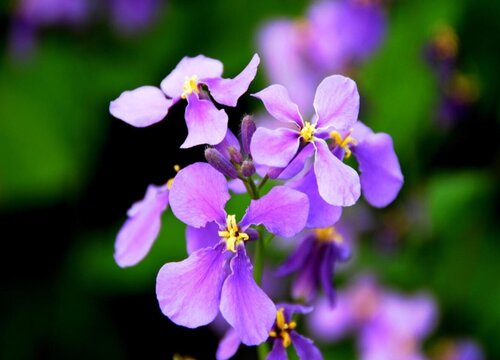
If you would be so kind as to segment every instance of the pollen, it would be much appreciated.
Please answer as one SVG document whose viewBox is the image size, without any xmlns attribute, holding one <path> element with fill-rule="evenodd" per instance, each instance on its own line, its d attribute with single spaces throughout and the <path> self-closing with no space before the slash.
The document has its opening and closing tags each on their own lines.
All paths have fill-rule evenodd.
<svg viewBox="0 0 500 360">
<path fill-rule="evenodd" d="M 338 244 L 340 244 L 343 242 L 343 238 L 341 234 L 340 234 L 336 231 L 335 227 L 331 226 L 331 227 L 322 228 L 318 228 L 314 230 L 317 239 L 322 242 L 334 242 Z"/>
<path fill-rule="evenodd" d="M 345 158 L 348 159 L 351 155 L 352 153 L 350 149 L 351 144 L 353 145 L 357 145 L 357 141 L 352 137 L 350 135 L 352 132 L 352 128 L 344 138 L 342 136 L 339 132 L 335 131 L 333 131 L 329 134 L 330 136 L 333 140 L 333 145 L 341 147 L 345 152 Z"/>
<path fill-rule="evenodd" d="M 235 218 L 235 215 L 228 215 L 226 221 L 226 230 L 221 231 L 217 232 L 220 237 L 225 239 L 226 243 L 226 249 L 236 253 L 236 247 L 240 242 L 249 240 L 249 236 L 244 232 L 240 231 Z"/>
<path fill-rule="evenodd" d="M 276 319 L 276 323 L 275 330 L 270 331 L 269 336 L 277 338 L 279 337 L 282 339 L 282 343 L 285 348 L 289 347 L 292 343 L 290 333 L 290 331 L 295 329 L 297 325 L 295 321 L 286 322 L 284 314 L 284 308 L 280 308 L 277 312 Z"/>
<path fill-rule="evenodd" d="M 183 86 L 183 91 L 181 95 L 181 99 L 186 99 L 187 96 L 194 92 L 199 94 L 198 81 L 198 76 L 194 75 L 190 77 L 186 77 Z"/>
<path fill-rule="evenodd" d="M 173 183 L 175 176 L 171 178 L 167 181 L 166 186 L 168 187 L 166 188 L 170 190 L 173 184 Z M 174 168 L 175 172 L 178 173 L 180 171 L 180 167 L 177 163 L 173 168 Z"/>
<path fill-rule="evenodd" d="M 316 131 L 315 125 L 310 123 L 311 122 L 306 121 L 304 126 L 300 131 L 300 135 L 306 142 L 310 142 L 314 140 L 314 134 Z"/>
</svg>

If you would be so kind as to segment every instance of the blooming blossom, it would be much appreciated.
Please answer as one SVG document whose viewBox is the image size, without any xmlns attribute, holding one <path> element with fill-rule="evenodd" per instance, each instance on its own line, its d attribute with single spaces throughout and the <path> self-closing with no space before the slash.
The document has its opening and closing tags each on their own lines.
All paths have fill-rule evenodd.
<svg viewBox="0 0 500 360">
<path fill-rule="evenodd" d="M 185 118 L 188 131 L 188 136 L 180 148 L 187 148 L 202 144 L 215 145 L 222 141 L 227 131 L 228 116 L 223 109 L 219 110 L 210 99 L 209 95 L 219 104 L 234 107 L 242 94 L 247 90 L 249 85 L 254 78 L 260 61 L 259 56 L 255 54 L 249 64 L 239 75 L 232 79 L 222 78 L 223 64 L 218 60 L 199 55 L 195 57 L 184 57 L 175 68 L 161 83 L 160 88 L 152 86 L 143 86 L 131 91 L 125 91 L 115 100 L 110 103 L 110 111 L 112 115 L 135 127 L 145 127 L 160 121 L 167 115 L 169 108 L 179 101 L 185 99 L 188 103 L 185 112 Z"/>
<path fill-rule="evenodd" d="M 198 327 L 212 322 L 220 310 L 224 318 L 235 330 L 238 336 L 244 344 L 253 345 L 263 342 L 267 337 L 275 318 L 275 308 L 273 303 L 252 278 L 252 266 L 245 248 L 245 243 L 254 237 L 249 225 L 263 225 L 269 232 L 282 236 L 292 236 L 302 230 L 305 225 L 309 204 L 306 196 L 299 192 L 282 186 L 274 187 L 269 193 L 257 200 L 252 201 L 241 221 L 237 223 L 235 215 L 228 215 L 223 208 L 230 197 L 227 182 L 224 176 L 206 163 L 195 163 L 180 171 L 173 182 L 170 194 L 170 202 L 174 215 L 189 226 L 186 233 L 190 256 L 181 262 L 167 263 L 162 267 L 157 277 L 156 292 L 162 312 L 177 324 L 192 328 Z"/>
</svg>

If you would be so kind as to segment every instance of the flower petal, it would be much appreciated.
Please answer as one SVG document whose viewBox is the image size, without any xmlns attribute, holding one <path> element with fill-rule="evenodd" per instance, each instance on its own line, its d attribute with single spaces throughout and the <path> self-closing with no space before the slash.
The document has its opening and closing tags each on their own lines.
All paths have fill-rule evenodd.
<svg viewBox="0 0 500 360">
<path fill-rule="evenodd" d="M 284 262 L 279 267 L 276 271 L 276 276 L 283 276 L 287 275 L 304 268 L 305 265 L 309 260 L 313 248 L 315 244 L 311 236 L 306 236 Z"/>
<path fill-rule="evenodd" d="M 331 306 L 334 306 L 336 297 L 336 293 L 333 284 L 333 278 L 335 266 L 338 259 L 336 245 L 330 243 L 323 247 L 322 260 L 319 269 L 319 279 L 326 297 L 327 297 L 330 302 Z"/>
<path fill-rule="evenodd" d="M 303 125 L 303 121 L 298 107 L 290 98 L 288 92 L 284 86 L 275 84 L 268 87 L 255 94 L 251 95 L 258 98 L 263 102 L 265 107 L 271 116 L 280 121 L 285 122 L 293 122 L 302 127 Z"/>
<path fill-rule="evenodd" d="M 240 224 L 243 229 L 251 225 L 258 225 L 262 224 L 268 231 L 276 235 L 286 237 L 290 237 L 296 234 L 302 230 L 306 223 L 309 207 L 309 203 L 306 195 L 292 189 L 282 186 L 276 186 L 268 193 L 258 200 L 252 200 Z"/>
<path fill-rule="evenodd" d="M 161 83 L 161 89 L 166 95 L 174 99 L 179 98 L 183 92 L 183 86 L 186 79 L 195 76 L 199 79 L 218 77 L 222 76 L 223 68 L 223 64 L 218 60 L 207 57 L 203 55 L 199 55 L 195 57 L 185 57 L 181 60 L 170 74 L 165 77 Z"/>
<path fill-rule="evenodd" d="M 231 156 L 230 151 L 231 148 L 235 149 L 238 153 L 239 152 L 241 151 L 239 142 L 237 138 L 230 129 L 227 129 L 226 135 L 222 141 L 216 145 L 214 147 L 220 152 L 229 160 L 231 160 Z"/>
<path fill-rule="evenodd" d="M 403 184 L 403 177 L 397 156 L 394 150 L 392 139 L 390 136 L 384 133 L 378 133 L 369 136 L 362 142 L 353 148 L 353 152 L 359 164 L 359 168 L 361 173 L 360 178 L 363 195 L 370 204 L 376 207 L 384 207 L 391 203 L 397 196 Z"/>
<path fill-rule="evenodd" d="M 152 86 L 143 86 L 133 90 L 124 92 L 116 99 L 110 103 L 109 110 L 113 116 L 135 127 L 146 127 L 158 122 L 165 118 L 172 103 L 172 99 L 167 99 L 161 90 Z"/>
<path fill-rule="evenodd" d="M 188 254 L 190 254 L 200 249 L 208 247 L 212 247 L 218 244 L 221 240 L 218 234 L 219 229 L 220 229 L 216 222 L 210 222 L 204 227 L 198 228 L 187 226 L 185 234 L 186 238 L 186 242 Z"/>
<path fill-rule="evenodd" d="M 356 202 L 360 195 L 360 188 L 359 177 L 355 170 L 345 164 L 330 152 L 326 143 L 322 139 L 315 142 L 317 148 L 314 166 L 314 170 L 317 180 L 319 193 L 324 200 L 331 205 L 340 206 L 351 206 Z"/>
<path fill-rule="evenodd" d="M 231 261 L 231 273 L 223 284 L 220 308 L 222 314 L 226 320 L 236 331 L 242 342 L 247 345 L 256 345 L 262 343 L 268 338 L 268 334 L 272 327 L 276 316 L 276 309 L 274 304 L 271 300 L 255 282 L 252 275 L 252 266 L 243 246 L 239 246 L 237 255 Z"/>
<path fill-rule="evenodd" d="M 272 350 L 271 350 L 266 358 L 266 360 L 288 360 L 287 352 L 280 338 L 278 338 L 273 341 L 273 345 Z"/>
<path fill-rule="evenodd" d="M 302 148 L 285 169 L 282 170 L 277 177 L 278 179 L 283 180 L 287 180 L 299 174 L 302 170 L 306 171 L 310 167 L 312 166 L 312 161 L 315 151 L 314 144 L 310 143 L 303 148 Z"/>
<path fill-rule="evenodd" d="M 216 360 L 227 360 L 235 355 L 241 343 L 240 339 L 237 333 L 234 329 L 230 328 L 219 343 L 216 354 Z"/>
<path fill-rule="evenodd" d="M 314 107 L 318 117 L 317 128 L 328 128 L 332 127 L 339 131 L 346 130 L 353 126 L 358 117 L 359 107 L 359 95 L 356 84 L 352 79 L 339 75 L 334 75 L 326 78 L 321 82 L 317 89 L 314 101 Z"/>
<path fill-rule="evenodd" d="M 330 301 L 324 297 L 319 298 L 314 305 L 314 310 L 307 320 L 307 325 L 309 332 L 313 337 L 315 339 L 327 343 L 337 341 L 351 331 L 353 327 L 357 325 L 356 319 L 350 303 L 350 298 L 346 296 L 346 293 L 339 293 L 335 307 L 332 307 Z"/>
<path fill-rule="evenodd" d="M 215 78 L 203 79 L 203 83 L 207 85 L 213 98 L 220 104 L 228 106 L 235 107 L 240 96 L 244 94 L 255 77 L 260 60 L 258 55 L 255 53 L 250 62 L 241 73 L 232 79 L 225 79 L 218 77 Z"/>
<path fill-rule="evenodd" d="M 218 312 L 220 302 L 222 285 L 227 275 L 225 267 L 227 259 L 227 253 L 224 244 L 220 244 L 213 248 L 204 248 L 193 253 L 186 259 L 180 262 L 167 263 L 160 269 L 156 283 L 156 293 L 161 311 L 175 323 L 190 328 L 194 328 L 205 325 L 213 321 Z"/>
<path fill-rule="evenodd" d="M 281 304 L 277 304 L 277 309 L 284 308 L 284 312 L 285 320 L 288 322 L 292 320 L 292 316 L 297 313 L 302 315 L 307 314 L 312 312 L 314 308 L 311 306 L 306 306 L 301 304 L 279 303 Z"/>
<path fill-rule="evenodd" d="M 259 164 L 274 167 L 286 167 L 296 154 L 300 144 L 299 134 L 294 130 L 283 128 L 273 130 L 261 127 L 259 127 L 253 135 L 251 143 L 251 151 L 253 159 Z"/>
<path fill-rule="evenodd" d="M 292 343 L 295 349 L 300 360 L 321 360 L 324 358 L 318 348 L 314 345 L 313 341 L 301 335 L 294 331 L 290 333 L 292 339 Z"/>
<path fill-rule="evenodd" d="M 224 210 L 225 205 L 230 197 L 227 186 L 227 181 L 223 175 L 206 163 L 195 163 L 181 170 L 176 176 L 171 188 L 169 197 L 172 210 L 175 216 L 185 223 L 194 227 L 203 227 L 209 222 L 215 221 L 219 224 L 225 224 L 225 220 L 226 214 Z"/>
<path fill-rule="evenodd" d="M 228 126 L 228 117 L 225 111 L 217 109 L 210 100 L 199 99 L 195 93 L 193 93 L 188 96 L 188 104 L 186 108 L 185 115 L 186 124 L 188 129 L 188 136 L 180 148 L 189 148 L 198 145 L 205 144 L 214 145 L 220 143 L 224 138 L 226 134 Z"/>
</svg>

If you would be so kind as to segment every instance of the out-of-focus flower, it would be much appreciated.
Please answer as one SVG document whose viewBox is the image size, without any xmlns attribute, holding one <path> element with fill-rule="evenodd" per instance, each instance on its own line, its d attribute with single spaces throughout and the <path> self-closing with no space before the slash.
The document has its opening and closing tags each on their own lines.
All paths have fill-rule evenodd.
<svg viewBox="0 0 500 360">
<path fill-rule="evenodd" d="M 184 57 L 175 68 L 161 83 L 160 88 L 152 86 L 143 86 L 131 91 L 125 91 L 115 100 L 110 103 L 110 111 L 112 115 L 135 127 L 145 127 L 160 121 L 167 115 L 169 108 L 179 101 L 186 98 L 188 104 L 185 113 L 185 118 L 188 129 L 188 136 L 180 148 L 187 148 L 202 144 L 214 145 L 220 143 L 225 137 L 227 130 L 228 116 L 224 110 L 219 110 L 210 99 L 210 95 L 218 104 L 235 107 L 239 98 L 248 89 L 249 85 L 256 75 L 257 67 L 260 61 L 259 56 L 255 54 L 249 64 L 239 75 L 232 79 L 222 79 L 223 65 L 220 61 L 200 55 L 196 57 Z"/>
<path fill-rule="evenodd" d="M 142 30 L 149 26 L 153 21 L 155 15 L 157 15 L 160 4 L 160 0 L 110 0 L 110 5 L 109 3 L 111 20 L 114 26 L 120 31 L 124 33 L 134 33 Z"/>
<path fill-rule="evenodd" d="M 430 359 L 435 360 L 483 360 L 484 356 L 483 352 L 481 348 L 475 341 L 468 339 L 446 339 L 440 341 L 431 349 L 430 354 Z"/>
</svg>

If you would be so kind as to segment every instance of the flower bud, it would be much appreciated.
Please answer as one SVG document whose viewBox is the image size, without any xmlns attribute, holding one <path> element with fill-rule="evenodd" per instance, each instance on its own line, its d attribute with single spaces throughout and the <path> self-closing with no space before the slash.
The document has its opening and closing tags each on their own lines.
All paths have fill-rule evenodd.
<svg viewBox="0 0 500 360">
<path fill-rule="evenodd" d="M 231 161 L 232 161 L 238 164 L 241 164 L 243 160 L 243 157 L 239 150 L 232 146 L 229 146 L 227 150 L 230 156 Z"/>
<path fill-rule="evenodd" d="M 256 124 L 251 115 L 245 115 L 241 123 L 241 139 L 243 150 L 246 154 L 250 155 L 250 147 L 251 139 L 253 135 L 256 130 Z"/>
<path fill-rule="evenodd" d="M 208 163 L 214 168 L 220 172 L 224 175 L 234 179 L 238 178 L 238 174 L 236 170 L 229 160 L 224 157 L 217 149 L 213 148 L 207 148 L 205 151 L 205 157 Z"/>
<path fill-rule="evenodd" d="M 253 175 L 256 171 L 254 166 L 253 161 L 248 159 L 244 161 L 241 167 L 241 171 L 243 175 L 247 177 Z"/>
</svg>

